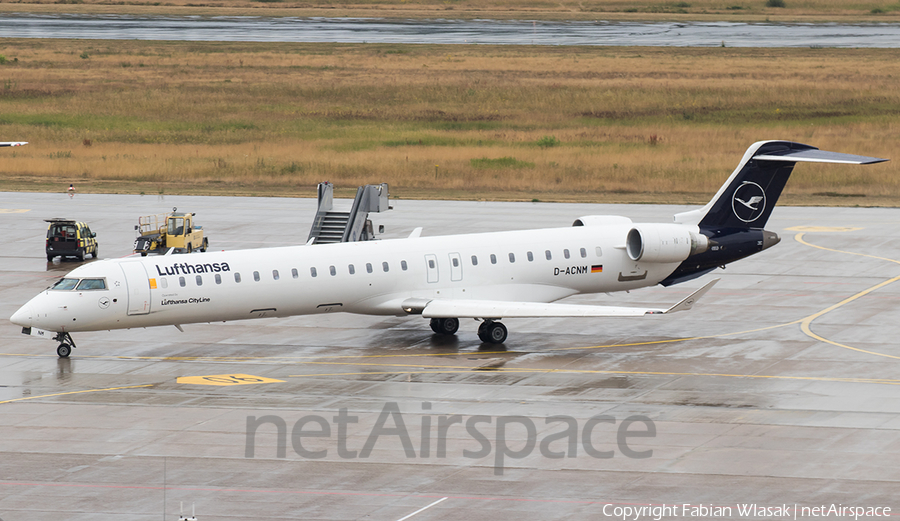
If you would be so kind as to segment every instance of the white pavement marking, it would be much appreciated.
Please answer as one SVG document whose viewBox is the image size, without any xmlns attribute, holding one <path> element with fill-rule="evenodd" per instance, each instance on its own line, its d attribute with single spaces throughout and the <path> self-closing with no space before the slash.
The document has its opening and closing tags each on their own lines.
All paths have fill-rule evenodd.
<svg viewBox="0 0 900 521">
<path fill-rule="evenodd" d="M 448 499 L 448 497 L 444 497 L 406 516 L 397 521 L 404 521 L 426 510 L 427 509 L 432 507 Z"/>
</svg>

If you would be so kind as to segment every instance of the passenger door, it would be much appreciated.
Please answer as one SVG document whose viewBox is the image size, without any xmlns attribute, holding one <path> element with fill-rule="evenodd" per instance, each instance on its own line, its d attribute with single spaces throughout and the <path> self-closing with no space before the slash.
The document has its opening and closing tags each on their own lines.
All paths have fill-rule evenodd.
<svg viewBox="0 0 900 521">
<path fill-rule="evenodd" d="M 449 256 L 450 259 L 451 281 L 455 282 L 457 281 L 461 281 L 463 276 L 462 271 L 462 264 L 461 255 L 458 253 L 450 253 Z"/>
<path fill-rule="evenodd" d="M 146 270 L 141 262 L 123 262 L 119 264 L 124 272 L 128 296 L 128 300 L 127 315 L 136 315 L 149 314 L 151 307 L 151 299 L 149 279 Z"/>
<path fill-rule="evenodd" d="M 437 283 L 439 280 L 439 274 L 437 260 L 437 256 L 433 254 L 426 254 L 425 256 L 427 275 L 427 283 Z"/>
</svg>

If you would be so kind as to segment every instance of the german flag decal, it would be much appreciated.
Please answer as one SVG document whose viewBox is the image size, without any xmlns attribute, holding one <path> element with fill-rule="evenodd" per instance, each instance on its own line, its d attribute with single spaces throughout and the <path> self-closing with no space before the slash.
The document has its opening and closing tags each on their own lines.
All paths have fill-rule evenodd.
<svg viewBox="0 0 900 521">
<path fill-rule="evenodd" d="M 601 265 L 592 265 L 591 269 L 591 273 L 602 273 L 603 269 L 603 266 Z"/>
</svg>

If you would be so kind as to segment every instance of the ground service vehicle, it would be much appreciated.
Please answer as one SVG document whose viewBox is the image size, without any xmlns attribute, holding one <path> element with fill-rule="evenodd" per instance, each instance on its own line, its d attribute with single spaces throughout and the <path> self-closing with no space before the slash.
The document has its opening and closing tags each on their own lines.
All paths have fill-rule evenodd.
<svg viewBox="0 0 900 521">
<path fill-rule="evenodd" d="M 98 243 L 96 239 L 96 233 L 91 231 L 87 223 L 61 218 L 45 219 L 49 223 L 46 239 L 46 244 L 45 248 L 48 262 L 52 261 L 54 257 L 75 257 L 80 260 L 84 260 L 86 254 L 91 254 L 96 259 L 98 255 Z"/>
<path fill-rule="evenodd" d="M 202 227 L 193 224 L 194 214 L 177 212 L 177 208 L 173 208 L 173 212 L 168 214 L 160 214 L 141 217 L 137 226 L 138 236 L 135 241 L 134 252 L 145 256 L 150 253 L 159 254 L 164 254 L 173 249 L 172 253 L 190 253 L 196 250 L 206 251 L 209 242 L 203 235 Z"/>
</svg>

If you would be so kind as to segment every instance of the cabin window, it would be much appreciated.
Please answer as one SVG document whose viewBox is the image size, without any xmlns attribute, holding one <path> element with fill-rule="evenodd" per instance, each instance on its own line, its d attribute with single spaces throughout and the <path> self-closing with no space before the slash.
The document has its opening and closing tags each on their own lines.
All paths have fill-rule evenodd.
<svg viewBox="0 0 900 521">
<path fill-rule="evenodd" d="M 471 261 L 473 266 L 477 266 L 478 262 L 476 254 L 471 256 Z"/>
<path fill-rule="evenodd" d="M 545 256 L 547 260 L 552 260 L 552 255 L 550 250 L 545 250 Z"/>
<path fill-rule="evenodd" d="M 389 266 L 388 262 L 383 262 L 382 265 L 384 273 L 389 271 Z"/>
<path fill-rule="evenodd" d="M 497 259 L 495 254 L 491 254 L 490 256 L 491 264 L 497 264 Z"/>
<path fill-rule="evenodd" d="M 351 274 L 351 275 L 355 274 L 355 268 L 353 264 L 349 264 L 348 267 L 349 274 Z"/>
<path fill-rule="evenodd" d="M 185 287 L 186 285 L 186 281 L 184 277 L 180 275 L 179 279 L 179 283 L 180 287 Z"/>
<path fill-rule="evenodd" d="M 510 264 L 515 262 L 515 257 L 514 253 L 509 253 L 508 255 Z"/>
<path fill-rule="evenodd" d="M 336 274 L 336 268 L 333 264 L 329 267 L 329 271 L 331 276 L 335 276 Z"/>
<path fill-rule="evenodd" d="M 83 279 L 78 284 L 76 289 L 80 291 L 91 290 L 102 290 L 106 289 L 105 279 Z"/>
<path fill-rule="evenodd" d="M 240 283 L 241 281 L 241 277 L 240 273 L 236 272 L 234 274 L 234 279 L 236 283 Z"/>
<path fill-rule="evenodd" d="M 165 289 L 167 288 L 167 279 L 165 278 L 160 278 L 159 281 L 160 288 Z"/>
<path fill-rule="evenodd" d="M 565 260 L 570 258 L 570 253 L 568 249 L 564 249 L 563 252 Z"/>
<path fill-rule="evenodd" d="M 598 246 L 595 248 L 595 252 L 597 257 L 602 257 L 602 251 L 601 247 Z"/>
<path fill-rule="evenodd" d="M 69 278 L 62 278 L 49 289 L 58 290 L 74 290 L 80 279 Z"/>
<path fill-rule="evenodd" d="M 428 265 L 430 269 L 434 269 L 435 267 L 435 261 L 431 259 L 428 260 Z"/>
<path fill-rule="evenodd" d="M 296 279 L 299 277 L 299 273 L 297 269 L 296 268 L 292 268 L 291 272 L 294 279 Z"/>
<path fill-rule="evenodd" d="M 453 267 L 459 267 L 459 259 L 455 257 L 451 259 L 451 260 Z"/>
<path fill-rule="evenodd" d="M 580 248 L 580 254 L 582 258 L 586 258 L 587 256 L 587 252 L 585 248 Z"/>
<path fill-rule="evenodd" d="M 401 260 L 401 268 L 403 271 L 407 271 L 408 269 L 408 265 L 406 261 L 405 260 Z"/>
<path fill-rule="evenodd" d="M 366 263 L 366 267 L 367 273 L 373 273 L 373 268 L 371 263 Z"/>
<path fill-rule="evenodd" d="M 216 273 L 218 274 L 215 274 L 214 279 L 216 284 L 220 284 L 222 283 L 222 279 L 220 274 Z"/>
<path fill-rule="evenodd" d="M 533 253 L 530 251 L 528 251 L 527 254 L 527 259 L 529 262 L 533 262 L 534 258 Z"/>
<path fill-rule="evenodd" d="M 273 270 L 272 275 L 273 273 L 273 279 L 275 280 L 279 280 L 280 277 L 279 274 L 278 270 Z"/>
<path fill-rule="evenodd" d="M 317 271 L 315 267 L 311 267 L 310 270 L 311 277 L 317 277 Z"/>
<path fill-rule="evenodd" d="M 184 217 L 175 218 L 173 217 L 168 219 L 168 226 L 167 233 L 170 235 L 182 235 L 184 231 Z"/>
<path fill-rule="evenodd" d="M 254 281 L 259 282 L 260 280 L 260 275 L 258 271 L 254 271 L 253 274 Z"/>
<path fill-rule="evenodd" d="M 203 283 L 201 275 L 196 275 L 196 282 L 197 286 L 202 286 Z"/>
</svg>

